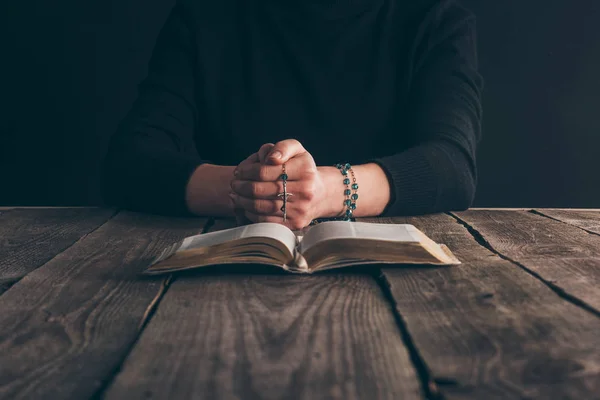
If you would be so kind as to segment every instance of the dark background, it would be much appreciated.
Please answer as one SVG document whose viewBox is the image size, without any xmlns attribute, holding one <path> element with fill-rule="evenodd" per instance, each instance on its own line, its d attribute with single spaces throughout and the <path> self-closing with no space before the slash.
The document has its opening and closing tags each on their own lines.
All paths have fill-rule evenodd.
<svg viewBox="0 0 600 400">
<path fill-rule="evenodd" d="M 53 1 L 32 0 L 27 2 L 5 2 L 0 11 L 1 46 L 0 55 L 0 205 L 88 205 L 100 203 L 100 166 L 110 136 L 134 99 L 138 82 L 143 78 L 155 38 L 174 1 L 115 0 Z M 480 178 L 475 205 L 505 207 L 600 207 L 600 79 L 600 0 L 514 0 L 496 1 L 468 0 L 462 2 L 478 15 L 480 70 L 486 81 L 484 96 L 484 137 L 478 153 Z"/>
</svg>

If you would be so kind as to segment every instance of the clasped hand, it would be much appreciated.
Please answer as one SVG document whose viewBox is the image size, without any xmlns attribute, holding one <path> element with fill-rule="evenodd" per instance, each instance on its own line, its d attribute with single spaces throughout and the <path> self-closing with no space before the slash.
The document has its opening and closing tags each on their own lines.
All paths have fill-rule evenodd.
<svg viewBox="0 0 600 400">
<path fill-rule="evenodd" d="M 322 171 L 317 167 L 312 156 L 297 140 L 290 139 L 273 144 L 264 144 L 258 152 L 253 154 L 237 166 L 234 172 L 234 178 L 231 183 L 232 190 L 230 197 L 237 212 L 252 222 L 272 222 L 284 224 L 291 229 L 301 229 L 310 224 L 312 220 L 319 217 L 332 216 L 335 212 L 328 195 L 328 191 Z M 285 162 L 287 177 L 287 193 L 292 194 L 288 198 L 286 208 L 287 218 L 284 223 L 282 209 L 283 201 L 278 194 L 283 192 L 283 186 L 280 177 L 282 173 L 282 167 Z M 342 202 L 340 199 L 340 210 Z"/>
</svg>

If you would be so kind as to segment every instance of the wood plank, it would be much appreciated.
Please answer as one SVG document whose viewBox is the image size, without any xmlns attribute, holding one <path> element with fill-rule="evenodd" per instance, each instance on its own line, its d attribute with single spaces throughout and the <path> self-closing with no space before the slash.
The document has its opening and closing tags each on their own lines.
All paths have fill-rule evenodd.
<svg viewBox="0 0 600 400">
<path fill-rule="evenodd" d="M 469 210 L 489 210 L 512 211 L 529 211 L 535 209 L 542 210 L 538 208 L 532 207 L 521 207 L 517 208 L 503 207 L 474 207 Z M 543 208 L 543 210 L 568 210 L 576 211 L 581 212 L 599 212 L 600 209 L 594 208 Z"/>
<path fill-rule="evenodd" d="M 424 268 L 383 268 L 383 277 L 388 283 L 398 312 L 440 392 L 447 399 L 545 399 L 554 398 L 569 399 L 596 398 L 600 388 L 600 319 L 559 297 L 544 284 L 520 268 L 479 245 L 469 232 L 451 217 L 443 214 L 411 218 L 398 218 L 391 221 L 398 223 L 412 223 L 436 241 L 447 244 L 464 264 L 456 267 Z"/>
<path fill-rule="evenodd" d="M 30 210 L 16 209 L 5 212 L 0 216 L 0 293 L 9 287 L 31 271 L 42 265 L 72 245 L 78 240 L 103 224 L 115 214 L 115 210 L 95 208 L 87 208 L 71 209 L 65 208 L 63 209 L 34 209 Z"/>
<path fill-rule="evenodd" d="M 96 208 L 98 207 L 82 206 L 84 207 L 74 206 L 2 206 L 0 208 L 0 212 L 9 210 L 18 209 L 49 209 L 72 208 Z M 514 208 L 508 207 L 475 207 L 470 210 L 519 210 L 526 211 L 534 209 L 538 209 L 535 207 L 518 207 Z M 600 208 L 544 208 L 544 210 L 569 210 L 586 212 L 589 211 L 600 211 Z"/>
<path fill-rule="evenodd" d="M 382 399 L 421 399 L 419 381 L 403 343 L 390 306 L 377 283 L 371 276 L 358 274 L 325 274 L 317 276 L 304 276 L 266 272 L 251 274 L 244 273 L 245 266 L 237 274 L 202 273 L 180 277 L 173 283 L 105 397 L 109 399 L 150 397 L 154 398 L 335 399 L 377 398 Z M 221 223 L 215 229 L 232 226 Z"/>
<path fill-rule="evenodd" d="M 560 294 L 568 297 L 600 316 L 600 269 L 594 267 L 600 261 L 592 259 L 600 259 L 600 236 L 589 234 L 576 227 L 528 212 L 494 211 L 465 211 L 455 215 L 475 229 L 494 250 L 518 263 L 556 290 Z"/>
<path fill-rule="evenodd" d="M 133 344 L 143 323 L 164 291 L 163 280 L 141 278 L 139 274 L 152 258 L 166 246 L 181 238 L 201 231 L 205 220 L 195 219 L 178 219 L 130 213 L 120 213 L 108 222 L 39 268 L 25 276 L 0 298 L 0 398 L 88 398 L 94 395 L 113 374 Z"/>
<path fill-rule="evenodd" d="M 578 227 L 594 234 L 600 234 L 600 212 L 596 211 L 595 212 L 576 210 L 563 210 L 541 209 L 536 209 L 535 211 L 544 215 Z"/>
<path fill-rule="evenodd" d="M 14 280 L 5 280 L 0 282 L 0 295 L 1 295 L 11 287 L 19 280 L 16 279 Z"/>
<path fill-rule="evenodd" d="M 0 212 L 8 211 L 18 209 L 26 210 L 37 209 L 95 209 L 103 207 L 91 206 L 0 206 Z"/>
</svg>

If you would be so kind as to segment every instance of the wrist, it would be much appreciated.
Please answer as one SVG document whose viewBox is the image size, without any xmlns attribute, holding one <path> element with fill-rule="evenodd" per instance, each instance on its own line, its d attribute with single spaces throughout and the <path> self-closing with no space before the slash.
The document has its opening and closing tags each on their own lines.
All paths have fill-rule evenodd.
<svg viewBox="0 0 600 400">
<path fill-rule="evenodd" d="M 344 201 L 345 197 L 344 194 L 345 186 L 343 183 L 343 177 L 338 169 L 332 166 L 330 167 L 317 167 L 324 185 L 325 193 L 325 198 L 322 202 L 322 209 L 318 216 L 321 218 L 329 218 L 342 216 L 344 212 Z"/>
<path fill-rule="evenodd" d="M 186 187 L 186 203 L 188 208 L 193 214 L 205 216 L 234 216 L 233 204 L 229 198 L 230 187 L 235 167 L 231 166 L 224 166 L 209 164 L 202 164 L 196 168 L 189 180 Z"/>
<path fill-rule="evenodd" d="M 359 184 L 361 189 L 358 210 L 355 216 L 378 216 L 382 214 L 390 201 L 392 188 L 385 172 L 377 163 L 368 163 L 353 167 Z"/>
</svg>

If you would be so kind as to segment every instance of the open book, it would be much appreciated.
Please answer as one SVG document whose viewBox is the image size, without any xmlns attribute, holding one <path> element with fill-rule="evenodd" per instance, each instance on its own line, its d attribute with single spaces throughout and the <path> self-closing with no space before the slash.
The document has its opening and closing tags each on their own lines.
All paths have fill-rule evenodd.
<svg viewBox="0 0 600 400">
<path fill-rule="evenodd" d="M 455 265 L 460 263 L 447 247 L 434 242 L 412 225 L 403 224 L 382 224 L 359 222 L 332 221 L 319 224 L 309 228 L 305 233 L 293 231 L 283 225 L 272 223 L 260 223 L 209 233 L 201 234 L 189 237 L 164 250 L 146 270 L 144 274 L 157 274 L 223 264 L 263 264 L 277 266 L 292 272 L 305 273 L 354 265 L 375 264 L 416 264 Z"/>
</svg>

